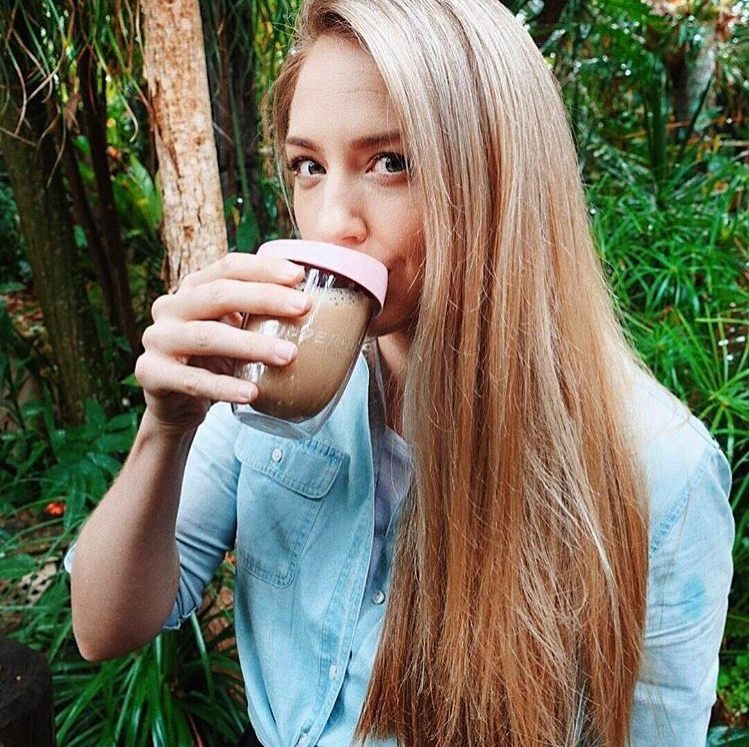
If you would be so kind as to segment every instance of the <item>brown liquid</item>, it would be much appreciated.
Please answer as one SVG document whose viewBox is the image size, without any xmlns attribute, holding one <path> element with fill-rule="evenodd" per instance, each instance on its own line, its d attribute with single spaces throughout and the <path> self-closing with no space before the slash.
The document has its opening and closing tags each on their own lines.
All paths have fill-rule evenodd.
<svg viewBox="0 0 749 747">
<path fill-rule="evenodd" d="M 237 376 L 256 382 L 260 394 L 252 404 L 253 409 L 264 414 L 292 422 L 306 420 L 318 414 L 333 398 L 347 375 L 352 361 L 358 353 L 373 310 L 373 301 L 366 293 L 342 288 L 318 288 L 310 292 L 314 302 L 309 313 L 296 320 L 278 320 L 259 317 L 249 318 L 246 329 L 290 340 L 298 346 L 298 356 L 294 362 L 284 367 L 267 366 L 258 362 L 238 366 Z"/>
</svg>

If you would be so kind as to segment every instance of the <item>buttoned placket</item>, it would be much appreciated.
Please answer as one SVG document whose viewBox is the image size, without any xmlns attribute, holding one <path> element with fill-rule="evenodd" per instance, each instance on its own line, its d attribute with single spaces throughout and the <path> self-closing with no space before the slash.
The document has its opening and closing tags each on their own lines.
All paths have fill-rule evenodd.
<svg viewBox="0 0 749 747">
<path fill-rule="evenodd" d="M 370 389 L 369 402 L 371 429 L 373 442 L 374 489 L 376 493 L 379 484 L 382 453 L 384 446 L 386 423 L 386 414 L 384 396 L 384 384 L 376 340 L 372 340 L 365 350 L 365 354 L 370 370 Z M 383 570 L 382 566 L 388 555 L 385 545 L 376 569 L 365 591 L 371 603 L 378 606 L 383 604 L 386 599 L 386 595 L 382 588 L 383 582 L 383 574 L 387 575 L 387 567 Z M 375 504 L 376 496 L 373 495 L 371 504 L 372 518 L 371 522 L 373 534 L 375 529 Z M 370 554 L 372 551 L 374 535 L 370 542 Z"/>
<path fill-rule="evenodd" d="M 379 474 L 385 427 L 385 416 L 382 381 L 375 341 L 368 341 L 363 350 L 367 362 L 369 374 L 369 387 L 368 405 L 373 465 L 366 529 L 362 524 L 353 529 L 356 535 L 362 534 L 360 541 L 353 540 L 352 547 L 359 549 L 356 558 L 351 558 L 351 572 L 342 574 L 334 594 L 324 625 L 322 637 L 330 643 L 321 647 L 322 663 L 327 669 L 327 682 L 318 699 L 319 707 L 315 708 L 312 717 L 302 725 L 294 747 L 310 747 L 323 731 L 343 683 L 349 658 L 356 640 L 357 630 L 366 604 L 372 602 L 367 580 L 373 540 L 375 491 Z M 279 447 L 270 454 L 273 462 L 280 462 L 284 455 Z M 382 600 L 373 606 L 383 612 L 382 604 L 385 600 L 385 592 L 379 589 Z M 340 649 L 334 642 L 345 640 L 350 642 L 346 650 Z M 381 572 L 385 556 L 384 552 L 377 569 Z M 387 576 L 387 563 L 383 572 Z M 367 546 L 368 552 L 360 552 Z M 382 578 L 379 572 L 375 577 Z"/>
</svg>

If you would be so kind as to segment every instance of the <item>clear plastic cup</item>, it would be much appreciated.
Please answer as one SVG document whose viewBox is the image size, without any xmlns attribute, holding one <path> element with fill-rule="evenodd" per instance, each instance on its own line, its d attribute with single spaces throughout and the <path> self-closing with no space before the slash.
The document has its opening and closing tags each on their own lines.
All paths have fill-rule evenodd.
<svg viewBox="0 0 749 747">
<path fill-rule="evenodd" d="M 298 357 L 287 366 L 274 366 L 259 362 L 237 360 L 233 375 L 258 385 L 258 398 L 249 405 L 231 405 L 235 416 L 243 423 L 270 433 L 289 438 L 309 438 L 318 431 L 336 406 L 353 370 L 371 320 L 382 308 L 387 288 L 387 270 L 380 262 L 360 252 L 331 244 L 299 240 L 280 240 L 266 243 L 259 248 L 257 255 L 287 259 L 304 266 L 304 279 L 299 288 L 312 297 L 312 307 L 306 315 L 294 318 L 245 315 L 242 328 L 294 342 L 298 348 Z"/>
</svg>

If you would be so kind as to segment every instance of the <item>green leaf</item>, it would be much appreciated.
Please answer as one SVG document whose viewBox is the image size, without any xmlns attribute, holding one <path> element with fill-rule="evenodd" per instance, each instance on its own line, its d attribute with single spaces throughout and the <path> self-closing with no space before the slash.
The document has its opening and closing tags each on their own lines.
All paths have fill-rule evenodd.
<svg viewBox="0 0 749 747">
<path fill-rule="evenodd" d="M 240 252 L 251 253 L 256 250 L 260 241 L 260 231 L 252 206 L 245 203 L 236 233 L 236 250 Z"/>
<path fill-rule="evenodd" d="M 31 556 L 27 554 L 21 554 L 5 555 L 4 552 L 0 552 L 0 579 L 17 580 L 36 570 L 37 566 L 36 560 Z"/>
<path fill-rule="evenodd" d="M 128 173 L 132 181 L 137 187 L 137 204 L 143 225 L 152 233 L 156 233 L 162 220 L 162 206 L 160 193 L 156 188 L 153 179 L 148 171 L 132 152 L 129 160 Z"/>
<path fill-rule="evenodd" d="M 749 729 L 738 729 L 732 730 L 727 727 L 722 726 L 711 729 L 706 743 L 706 747 L 749 747 Z"/>
</svg>

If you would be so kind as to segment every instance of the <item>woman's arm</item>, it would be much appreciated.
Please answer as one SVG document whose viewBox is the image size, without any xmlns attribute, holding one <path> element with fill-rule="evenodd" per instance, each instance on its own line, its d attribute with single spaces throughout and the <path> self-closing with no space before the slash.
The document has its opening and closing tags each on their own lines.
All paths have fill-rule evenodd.
<svg viewBox="0 0 749 747">
<path fill-rule="evenodd" d="M 175 539 L 175 524 L 184 467 L 193 432 L 168 434 L 158 428 L 147 409 L 130 454 L 117 480 L 85 525 L 76 544 L 71 580 L 74 632 L 82 655 L 91 661 L 119 656 L 145 644 L 157 635 L 173 606 L 179 580 L 179 559 Z"/>
<path fill-rule="evenodd" d="M 213 400 L 242 403 L 252 401 L 257 393 L 254 386 L 231 377 L 232 364 L 236 357 L 284 366 L 296 357 L 295 346 L 279 346 L 277 340 L 239 329 L 241 312 L 297 317 L 309 309 L 309 298 L 291 287 L 302 279 L 302 269 L 286 261 L 260 259 L 250 255 L 231 255 L 187 278 L 177 293 L 158 299 L 153 308 L 154 323 L 143 336 L 145 350 L 136 367 L 136 374 L 144 388 L 147 407 L 133 448 L 118 478 L 84 527 L 76 545 L 71 577 L 74 632 L 83 657 L 97 660 L 121 655 L 148 642 L 159 632 L 174 605 L 179 579 L 179 556 L 175 539 L 175 526 L 186 460 L 196 431 Z"/>
</svg>

